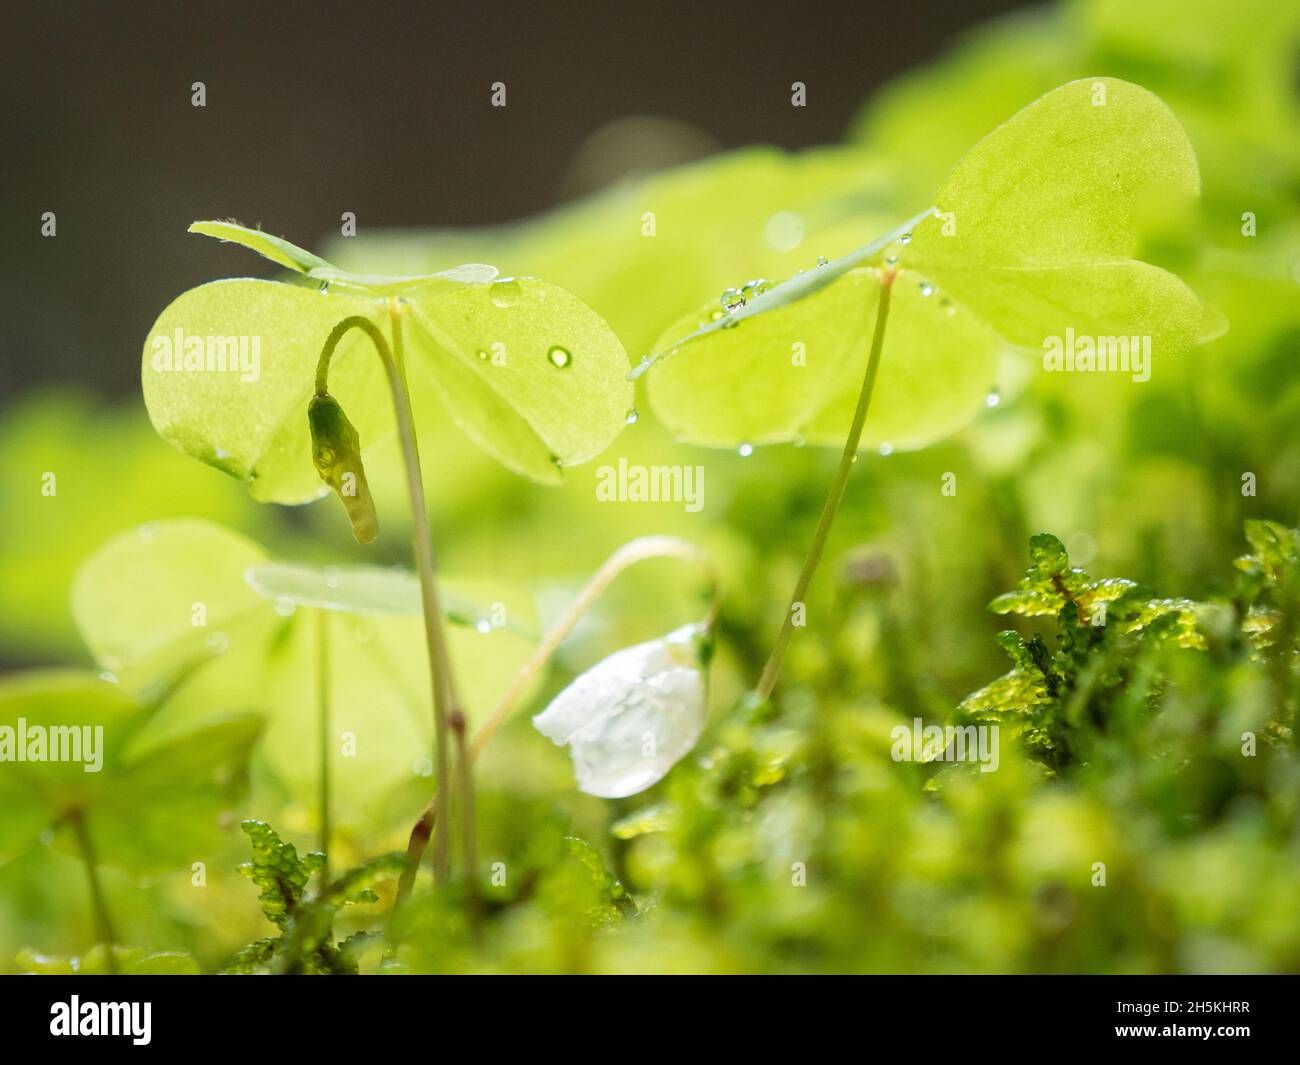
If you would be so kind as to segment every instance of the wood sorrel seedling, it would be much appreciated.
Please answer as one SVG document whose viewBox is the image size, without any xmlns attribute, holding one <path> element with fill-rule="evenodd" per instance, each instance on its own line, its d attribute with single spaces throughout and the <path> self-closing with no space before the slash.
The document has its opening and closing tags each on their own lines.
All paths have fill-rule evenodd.
<svg viewBox="0 0 1300 1065">
<path fill-rule="evenodd" d="M 491 267 L 473 266 L 416 277 L 360 275 L 341 270 L 282 239 L 230 223 L 201 222 L 192 230 L 242 244 L 291 271 L 303 285 L 240 279 L 203 285 L 177 298 L 159 317 L 146 343 L 142 380 L 150 415 L 162 436 L 189 453 L 249 482 L 256 498 L 293 504 L 319 496 L 319 475 L 344 498 L 357 540 L 370 541 L 379 533 L 361 462 L 362 442 L 382 436 L 395 422 L 404 461 L 412 518 L 413 549 L 421 584 L 434 719 L 436 792 L 440 826 L 447 825 L 450 721 L 461 710 L 442 626 L 432 539 L 423 492 L 416 427 L 407 384 L 408 358 L 429 373 L 452 418 L 481 446 L 511 468 L 538 480 L 556 482 L 563 468 L 594 456 L 621 430 L 632 401 L 623 348 L 599 316 L 565 291 L 533 278 L 499 278 Z M 232 336 L 258 338 L 263 362 L 255 379 L 214 369 L 206 348 Z M 442 884 L 449 872 L 448 833 L 439 827 L 434 848 L 434 877 Z M 172 336 L 188 336 L 183 362 L 157 360 Z M 379 364 L 357 353 L 368 345 L 379 356 Z M 351 414 L 345 417 L 336 396 L 345 397 Z"/>
<path fill-rule="evenodd" d="M 841 459 L 782 626 L 754 693 L 762 700 L 770 696 L 858 452 L 876 446 L 884 453 L 923 446 L 956 430 L 976 413 L 995 383 L 998 357 L 1004 349 L 1041 346 L 1044 338 L 1065 333 L 1148 336 L 1156 358 L 1172 356 L 1222 330 L 1222 323 L 1178 277 L 1138 258 L 1140 208 L 1154 197 L 1194 197 L 1200 188 L 1195 157 L 1181 125 L 1165 105 L 1149 91 L 1115 78 L 1073 81 L 1043 96 L 985 137 L 955 167 L 927 210 L 890 235 L 834 263 L 824 263 L 752 297 L 729 297 L 676 323 L 634 376 L 649 370 L 649 397 L 656 414 L 684 441 L 726 447 L 797 441 L 842 446 Z M 870 426 L 865 416 L 876 398 Z"/>
</svg>

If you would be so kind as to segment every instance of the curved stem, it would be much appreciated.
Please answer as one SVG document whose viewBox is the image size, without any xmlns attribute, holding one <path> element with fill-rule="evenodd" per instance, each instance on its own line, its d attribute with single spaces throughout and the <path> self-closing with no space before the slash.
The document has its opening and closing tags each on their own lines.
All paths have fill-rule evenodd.
<svg viewBox="0 0 1300 1065">
<path fill-rule="evenodd" d="M 75 837 L 86 869 L 97 939 L 104 944 L 107 952 L 109 973 L 117 974 L 117 965 L 114 948 L 116 941 L 116 934 L 99 877 L 96 857 L 83 812 L 79 809 L 68 813 L 67 820 Z"/>
<path fill-rule="evenodd" d="M 332 826 L 331 811 L 331 719 L 329 667 L 329 616 L 327 610 L 318 610 L 317 615 L 317 695 L 318 725 L 319 849 L 325 856 L 320 869 L 320 890 L 322 894 L 330 881 L 331 833 Z"/>
<path fill-rule="evenodd" d="M 793 633 L 794 608 L 803 602 L 820 561 L 827 538 L 844 495 L 851 470 L 857 458 L 858 449 L 880 362 L 894 276 L 893 270 L 881 274 L 881 286 L 874 331 L 867 366 L 854 415 L 836 474 L 829 491 L 812 542 L 776 640 L 755 691 L 759 699 L 766 700 L 774 689 Z"/>
<path fill-rule="evenodd" d="M 387 373 L 393 400 L 400 445 L 403 456 L 412 517 L 413 552 L 420 580 L 433 703 L 435 745 L 436 803 L 441 824 L 445 825 L 449 789 L 442 784 L 449 779 L 448 719 L 458 704 L 436 586 L 436 565 L 423 488 L 421 469 L 405 374 L 401 322 L 402 308 L 396 299 L 390 299 L 388 307 L 394 345 L 391 351 L 381 332 L 369 319 L 359 315 L 342 320 L 332 331 L 321 354 L 316 375 L 316 395 L 326 395 L 329 364 L 339 340 L 350 328 L 359 328 L 370 337 Z M 434 850 L 434 873 L 437 884 L 445 883 L 449 873 L 449 854 L 446 833 L 439 831 Z"/>
<path fill-rule="evenodd" d="M 635 563 L 652 558 L 671 557 L 698 564 L 705 568 L 710 584 L 710 604 L 703 622 L 709 628 L 714 623 L 720 604 L 720 583 L 716 569 L 708 555 L 695 545 L 675 537 L 657 535 L 635 539 L 617 549 L 592 576 L 569 607 L 550 628 L 529 660 L 518 670 L 508 690 L 501 698 L 486 722 L 476 731 L 472 742 L 462 756 L 470 768 L 487 743 L 515 708 L 520 698 L 563 641 L 619 574 Z M 413 827 L 408 840 L 406 865 L 400 878 L 393 909 L 394 914 L 409 894 L 414 882 L 415 872 L 439 816 L 436 801 L 430 804 Z"/>
</svg>

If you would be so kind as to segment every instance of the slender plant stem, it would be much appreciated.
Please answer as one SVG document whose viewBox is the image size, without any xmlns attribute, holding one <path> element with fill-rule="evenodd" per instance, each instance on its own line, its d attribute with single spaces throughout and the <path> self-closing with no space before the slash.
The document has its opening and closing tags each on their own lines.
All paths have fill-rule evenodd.
<svg viewBox="0 0 1300 1065">
<path fill-rule="evenodd" d="M 383 363 L 391 389 L 412 514 L 413 552 L 420 580 L 433 705 L 435 744 L 435 802 L 441 826 L 447 824 L 448 787 L 449 754 L 448 719 L 458 704 L 436 585 L 436 564 L 423 488 L 421 469 L 405 373 L 401 323 L 402 307 L 395 298 L 388 305 L 393 341 L 392 350 L 377 327 L 366 317 L 354 316 L 341 321 L 330 334 L 319 360 L 316 382 L 317 395 L 327 394 L 328 365 L 339 340 L 351 328 L 359 328 L 370 337 Z M 434 850 L 434 882 L 444 884 L 449 876 L 449 851 L 446 833 L 439 831 Z"/>
<path fill-rule="evenodd" d="M 317 690 L 319 765 L 319 849 L 325 856 L 320 869 L 320 889 L 322 894 L 330 882 L 330 867 L 332 824 L 331 811 L 331 735 L 329 613 L 325 609 L 317 612 Z"/>
<path fill-rule="evenodd" d="M 455 713 L 452 719 L 452 731 L 457 745 L 456 782 L 460 808 L 462 833 L 462 860 L 464 867 L 470 929 L 477 932 L 480 915 L 480 902 L 478 877 L 475 798 L 472 760 L 467 756 L 465 716 L 461 713 Z"/>
<path fill-rule="evenodd" d="M 880 362 L 894 276 L 893 270 L 881 274 L 881 284 L 874 331 L 866 369 L 853 418 L 836 474 L 825 502 L 813 539 L 784 618 L 783 623 L 755 691 L 758 699 L 767 700 L 776 685 L 793 632 L 794 611 L 797 604 L 804 603 L 807 592 L 821 559 L 827 538 L 846 490 L 848 479 L 854 465 Z"/>
<path fill-rule="evenodd" d="M 633 564 L 651 558 L 671 557 L 702 565 L 709 576 L 711 601 L 704 620 L 705 626 L 712 626 L 720 605 L 720 584 L 717 572 L 707 554 L 693 544 L 675 537 L 658 535 L 639 538 L 621 546 L 596 571 L 567 610 L 554 622 L 533 654 L 518 671 L 486 722 L 478 729 L 463 756 L 468 772 L 486 744 L 509 716 L 526 690 L 563 641 L 619 574 Z M 404 870 L 400 877 L 393 909 L 394 914 L 411 892 L 418 866 L 439 815 L 435 797 L 410 832 Z"/>
<path fill-rule="evenodd" d="M 104 944 L 107 952 L 109 972 L 115 974 L 118 970 L 114 949 L 117 939 L 113 923 L 99 876 L 96 856 L 86 822 L 84 812 L 79 809 L 71 812 L 67 819 L 76 839 L 85 866 L 95 925 L 97 939 Z"/>
</svg>

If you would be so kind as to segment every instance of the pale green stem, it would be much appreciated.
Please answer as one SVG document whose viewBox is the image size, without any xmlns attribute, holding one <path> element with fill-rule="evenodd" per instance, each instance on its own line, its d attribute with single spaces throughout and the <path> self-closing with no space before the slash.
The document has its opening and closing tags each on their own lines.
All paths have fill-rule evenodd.
<svg viewBox="0 0 1300 1065">
<path fill-rule="evenodd" d="M 442 825 L 447 825 L 446 814 L 449 789 L 442 784 L 449 779 L 448 720 L 457 703 L 436 583 L 436 564 L 423 488 L 419 456 L 405 375 L 400 305 L 395 299 L 388 302 L 394 347 L 391 351 L 379 329 L 366 317 L 354 316 L 339 323 L 330 334 L 318 364 L 316 387 L 318 396 L 326 394 L 329 361 L 339 340 L 351 327 L 360 328 L 370 337 L 387 373 L 391 389 L 412 514 L 413 552 L 420 580 L 433 705 L 435 744 L 435 801 Z M 434 850 L 434 881 L 445 884 L 450 870 L 447 833 L 439 831 Z"/>
<path fill-rule="evenodd" d="M 881 274 L 881 286 L 874 331 L 867 366 L 853 418 L 835 477 L 829 491 L 809 550 L 780 630 L 755 691 L 758 699 L 767 700 L 776 684 L 793 634 L 795 606 L 804 603 L 810 585 L 821 559 L 825 544 L 844 495 L 851 470 L 857 458 L 858 449 L 880 362 L 894 276 L 892 270 Z"/>
<path fill-rule="evenodd" d="M 67 821 L 73 832 L 86 870 L 97 939 L 104 944 L 107 954 L 109 972 L 115 974 L 118 970 L 114 947 L 117 939 L 104 891 L 99 876 L 96 856 L 83 812 L 79 809 L 70 812 L 67 816 Z"/>
<path fill-rule="evenodd" d="M 319 767 L 319 850 L 325 855 L 320 871 L 320 889 L 322 893 L 329 884 L 332 828 L 331 807 L 331 729 L 329 642 L 329 615 L 327 610 L 318 610 L 317 615 L 317 680 Z"/>
</svg>

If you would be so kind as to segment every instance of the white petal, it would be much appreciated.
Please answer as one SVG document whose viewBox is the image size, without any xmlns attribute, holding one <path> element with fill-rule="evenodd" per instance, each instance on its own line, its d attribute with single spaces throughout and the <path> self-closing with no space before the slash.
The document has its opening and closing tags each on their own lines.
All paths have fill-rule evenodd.
<svg viewBox="0 0 1300 1065">
<path fill-rule="evenodd" d="M 585 793 L 608 798 L 624 797 L 645 790 L 663 777 L 695 745 L 706 723 L 707 684 L 699 661 L 703 627 L 690 624 L 660 639 L 627 648 L 612 654 L 571 682 L 533 722 L 537 729 L 560 745 L 569 745 L 579 786 Z"/>
</svg>

